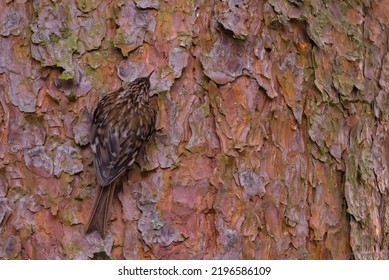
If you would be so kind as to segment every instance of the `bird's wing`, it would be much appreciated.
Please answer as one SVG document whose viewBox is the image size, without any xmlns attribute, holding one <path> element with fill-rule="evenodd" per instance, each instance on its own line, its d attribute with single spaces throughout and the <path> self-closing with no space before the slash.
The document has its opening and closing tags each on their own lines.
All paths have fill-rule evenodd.
<svg viewBox="0 0 389 280">
<path fill-rule="evenodd" d="M 91 142 L 98 182 L 102 186 L 106 186 L 121 175 L 132 165 L 142 147 L 154 131 L 155 124 L 155 111 L 148 106 L 142 109 L 132 110 L 124 106 L 106 106 L 109 101 L 105 100 L 104 102 L 100 102 L 95 111 L 92 126 L 92 137 Z"/>
</svg>

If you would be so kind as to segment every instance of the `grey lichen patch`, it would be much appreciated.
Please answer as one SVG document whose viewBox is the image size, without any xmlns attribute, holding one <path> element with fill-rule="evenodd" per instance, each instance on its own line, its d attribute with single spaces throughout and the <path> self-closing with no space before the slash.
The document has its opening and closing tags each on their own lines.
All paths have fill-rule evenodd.
<svg viewBox="0 0 389 280">
<path fill-rule="evenodd" d="M 155 195 L 151 190 L 146 184 L 142 184 L 142 196 L 138 203 L 138 207 L 140 210 L 142 212 L 138 222 L 138 228 L 141 233 L 143 241 L 148 245 L 158 244 L 165 247 L 169 245 L 174 242 L 183 242 L 186 238 L 185 234 L 182 233 L 175 229 L 169 224 L 162 220 L 160 213 L 157 211 L 156 204 L 157 201 Z"/>
<path fill-rule="evenodd" d="M 235 229 L 229 228 L 227 223 L 223 219 L 223 215 L 218 215 L 216 222 L 216 229 L 220 234 L 217 239 L 218 245 L 220 248 L 219 254 L 215 257 L 218 259 L 242 259 L 242 238 Z"/>
<path fill-rule="evenodd" d="M 21 112 L 26 112 L 30 113 L 35 112 L 36 102 L 37 96 L 39 91 L 42 87 L 44 82 L 41 78 L 33 79 L 29 77 L 33 75 L 29 70 L 29 67 L 26 67 L 23 71 L 27 74 L 27 78 L 23 75 L 10 72 L 9 74 L 10 80 L 9 90 L 8 94 L 9 98 L 13 105 L 17 106 Z"/>
<path fill-rule="evenodd" d="M 201 147 L 208 143 L 207 142 L 206 136 L 208 131 L 206 127 L 206 117 L 204 113 L 204 108 L 201 106 L 193 111 L 189 118 L 189 124 L 191 131 L 191 138 L 190 138 L 186 147 L 189 151 L 196 152 L 197 150 L 201 150 Z"/>
<path fill-rule="evenodd" d="M 187 66 L 189 57 L 189 55 L 185 49 L 181 48 L 177 47 L 179 48 L 172 48 L 169 53 L 169 67 L 173 70 L 174 76 L 174 78 L 178 78 L 181 76 L 183 69 Z"/>
<path fill-rule="evenodd" d="M 5 217 L 11 213 L 12 213 L 12 209 L 8 204 L 9 199 L 8 201 L 4 196 L 1 196 L 0 199 L 0 223 L 2 223 Z M 1 254 L 1 248 L 0 250 L 0 257 L 3 257 L 4 254 Z M 0 232 L 2 232 L 1 230 Z M 3 247 L 2 245 L 1 247 Z"/>
<path fill-rule="evenodd" d="M 170 90 L 174 83 L 175 78 L 173 72 L 171 68 L 167 66 L 164 67 L 158 70 L 158 71 L 156 75 L 155 76 L 158 82 L 153 82 L 155 81 L 151 80 L 152 87 L 151 85 L 151 95 L 153 95 L 162 92 L 167 92 Z"/>
<path fill-rule="evenodd" d="M 0 169 L 0 198 L 4 198 L 8 192 L 9 184 L 8 180 L 7 179 L 4 174 L 5 174 L 5 169 Z M 2 219 L 0 216 L 0 224 L 2 220 Z"/>
<path fill-rule="evenodd" d="M 80 23 L 81 28 L 80 29 L 78 45 L 78 52 L 82 54 L 86 51 L 97 49 L 100 47 L 106 33 L 105 19 L 100 17 L 96 14 L 95 16 L 86 18 Z"/>
<path fill-rule="evenodd" d="M 119 5 L 120 10 L 116 19 L 116 22 L 119 27 L 116 32 L 113 42 L 114 46 L 119 48 L 124 56 L 128 56 L 130 52 L 142 45 L 145 38 L 147 31 L 152 33 L 155 31 L 156 23 L 155 19 L 148 10 L 141 10 L 137 8 L 133 2 L 127 2 L 120 6 Z"/>
<path fill-rule="evenodd" d="M 63 171 L 64 172 L 70 175 L 76 174 L 82 171 L 83 169 L 82 157 L 78 148 L 72 147 L 70 142 L 67 142 L 63 144 L 54 143 L 50 148 L 53 152 L 54 156 L 54 176 L 59 177 Z"/>
<path fill-rule="evenodd" d="M 44 146 L 38 146 L 30 149 L 26 149 L 24 152 L 24 160 L 27 167 L 30 171 L 44 178 L 50 178 L 53 174 L 53 163 L 52 159 Z"/>
<path fill-rule="evenodd" d="M 234 80 L 240 75 L 241 75 L 244 68 L 249 68 L 249 60 L 247 56 L 246 47 L 245 42 L 238 41 L 223 34 L 222 34 L 215 43 L 210 52 L 199 58 L 204 68 L 204 73 L 210 78 L 214 81 L 219 84 L 225 84 Z"/>
<path fill-rule="evenodd" d="M 251 1 L 243 0 L 245 1 L 228 0 L 226 1 L 217 1 L 215 7 L 215 15 L 216 21 L 222 25 L 224 29 L 231 31 L 235 39 L 245 40 L 248 35 L 249 31 L 247 26 L 249 18 L 253 18 L 250 14 L 249 3 Z"/>
<path fill-rule="evenodd" d="M 134 62 L 129 59 L 124 59 L 118 64 L 117 69 L 117 74 L 120 79 L 125 82 L 130 82 L 134 80 L 139 77 L 147 75 L 144 72 L 144 65 L 140 63 Z"/>
<path fill-rule="evenodd" d="M 186 239 L 185 235 L 175 229 L 169 225 L 162 222 L 160 216 L 159 212 L 151 212 L 146 214 L 142 214 L 140 219 L 138 223 L 138 228 L 142 235 L 142 239 L 147 245 L 158 244 L 165 247 L 169 246 L 172 242 L 181 242 Z"/>
<path fill-rule="evenodd" d="M 75 142 L 80 146 L 84 146 L 88 144 L 90 140 L 90 133 L 91 119 L 87 112 L 82 112 L 76 122 L 73 128 L 74 138 Z"/>
<path fill-rule="evenodd" d="M 46 1 L 34 1 L 34 9 L 37 15 L 37 19 L 31 23 L 30 27 L 33 33 L 31 37 L 32 42 L 31 51 L 33 58 L 39 61 L 45 66 L 57 66 L 62 68 L 65 70 L 64 79 L 73 79 L 72 75 L 74 70 L 72 63 L 72 56 L 77 47 L 78 34 L 80 27 L 77 20 L 77 17 L 80 13 L 76 7 L 74 2 L 60 2 L 53 4 Z"/>
<path fill-rule="evenodd" d="M 17 35 L 19 33 L 18 30 L 21 18 L 19 12 L 13 9 L 5 9 L 4 13 L 1 15 L 0 20 L 0 35 L 1 35 L 5 37 L 9 36 L 12 33 L 16 33 L 13 35 Z"/>
<path fill-rule="evenodd" d="M 34 115 L 30 115 L 25 118 L 14 118 L 10 125 L 10 131 L 8 135 L 8 143 L 10 146 L 10 151 L 14 153 L 27 148 L 31 148 L 35 146 L 39 146 L 43 145 L 46 137 L 46 132 L 44 128 L 40 119 Z"/>
<path fill-rule="evenodd" d="M 151 8 L 158 9 L 159 7 L 159 0 L 134 0 L 134 3 L 135 1 L 137 7 L 143 9 Z"/>
<path fill-rule="evenodd" d="M 14 211 L 18 213 L 18 215 L 15 219 L 13 223 L 13 226 L 18 230 L 23 229 L 21 228 L 27 229 L 32 232 L 36 226 L 36 222 L 33 215 L 33 212 L 36 212 L 40 210 L 40 205 L 37 205 L 33 195 L 29 194 L 30 195 L 23 194 L 23 196 L 19 196 L 17 199 L 18 202 L 14 209 Z"/>
<path fill-rule="evenodd" d="M 8 71 L 8 70 L 12 71 L 16 71 L 17 67 L 13 58 L 12 47 L 12 41 L 10 40 L 0 40 L 0 73 L 4 73 Z"/>
<path fill-rule="evenodd" d="M 192 111 L 189 117 L 189 124 L 191 132 L 191 136 L 185 148 L 194 153 L 202 150 L 207 149 L 207 156 L 213 156 L 217 154 L 220 148 L 218 139 L 214 128 L 213 127 L 213 121 L 210 115 L 210 106 L 209 102 L 205 102 Z"/>
<path fill-rule="evenodd" d="M 9 100 L 15 106 L 17 106 L 20 111 L 30 113 L 35 112 L 38 92 L 42 87 L 44 82 L 41 78 L 41 73 L 38 69 L 38 63 L 32 63 L 20 57 L 21 54 L 16 51 L 12 41 L 10 38 L 5 38 L 0 40 L 0 73 L 7 73 L 7 86 L 6 88 Z"/>
<path fill-rule="evenodd" d="M 264 170 L 263 170 L 262 174 L 257 173 L 250 169 L 245 169 L 241 171 L 239 171 L 239 182 L 241 186 L 242 186 L 249 197 L 256 196 L 256 195 L 263 196 L 265 193 L 265 185 L 270 182 L 270 180 L 268 176 Z"/>
</svg>

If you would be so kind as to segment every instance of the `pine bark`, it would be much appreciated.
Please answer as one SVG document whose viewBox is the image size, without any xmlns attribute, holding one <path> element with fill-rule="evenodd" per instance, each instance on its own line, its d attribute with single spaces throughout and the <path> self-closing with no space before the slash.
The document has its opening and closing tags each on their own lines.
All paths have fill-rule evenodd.
<svg viewBox="0 0 389 280">
<path fill-rule="evenodd" d="M 0 1 L 0 259 L 84 259 L 93 258 L 132 259 L 389 259 L 389 0 L 364 0 L 342 1 L 313 0 L 141 1 L 104 0 L 100 1 L 37 1 Z M 106 239 L 102 239 L 96 234 L 85 235 L 85 227 L 97 192 L 95 175 L 89 143 L 89 114 L 101 96 L 119 88 L 120 84 L 148 74 L 154 68 L 151 93 L 152 104 L 158 113 L 158 131 L 129 173 L 122 188 L 115 195 Z"/>
</svg>

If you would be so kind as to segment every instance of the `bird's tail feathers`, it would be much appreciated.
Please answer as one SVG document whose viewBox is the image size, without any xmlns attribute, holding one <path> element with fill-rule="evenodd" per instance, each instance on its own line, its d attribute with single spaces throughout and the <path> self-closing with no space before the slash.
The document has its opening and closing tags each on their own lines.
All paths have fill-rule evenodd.
<svg viewBox="0 0 389 280">
<path fill-rule="evenodd" d="M 116 183 L 114 182 L 109 185 L 103 187 L 99 186 L 97 198 L 92 212 L 86 228 L 86 233 L 90 233 L 96 231 L 100 234 L 103 239 L 106 233 L 108 217 L 110 206 L 112 203 L 113 197 L 115 190 Z"/>
</svg>

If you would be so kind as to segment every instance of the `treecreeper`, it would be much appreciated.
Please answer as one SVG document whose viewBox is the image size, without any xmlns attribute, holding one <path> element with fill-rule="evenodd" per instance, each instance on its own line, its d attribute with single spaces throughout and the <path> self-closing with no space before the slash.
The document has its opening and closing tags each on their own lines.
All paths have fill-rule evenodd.
<svg viewBox="0 0 389 280">
<path fill-rule="evenodd" d="M 95 166 L 98 185 L 97 197 L 88 223 L 86 229 L 86 233 L 90 233 L 97 230 L 104 239 L 106 233 L 109 210 L 117 186 L 122 185 L 122 179 L 124 175 L 155 131 L 156 112 L 151 106 L 149 101 L 150 81 L 151 72 L 148 76 L 144 77 L 138 78 L 115 91 L 104 95 L 93 112 L 91 128 L 91 147 L 94 159 L 93 161 Z"/>
</svg>

